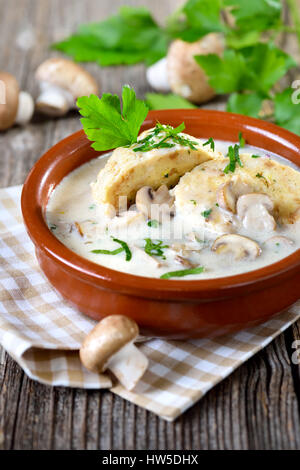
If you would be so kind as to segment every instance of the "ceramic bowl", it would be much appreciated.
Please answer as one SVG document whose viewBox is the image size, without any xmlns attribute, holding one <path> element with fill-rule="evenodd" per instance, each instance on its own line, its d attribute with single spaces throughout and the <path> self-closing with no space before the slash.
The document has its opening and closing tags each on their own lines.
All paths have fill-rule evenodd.
<svg viewBox="0 0 300 470">
<path fill-rule="evenodd" d="M 61 180 L 74 169 L 99 155 L 91 147 L 82 130 L 58 143 L 38 160 L 26 180 L 22 194 L 22 211 L 27 230 L 34 244 L 38 261 L 42 270 L 56 290 L 83 313 L 97 320 L 112 314 L 123 314 L 134 318 L 139 325 L 142 334 L 160 337 L 177 338 L 188 338 L 211 337 L 246 328 L 264 321 L 293 304 L 299 297 L 300 273 L 300 250 L 275 263 L 254 271 L 222 278 L 203 280 L 165 280 L 142 277 L 116 271 L 89 261 L 72 252 L 55 237 L 48 228 L 44 216 L 48 200 L 52 192 Z M 279 154 L 300 166 L 300 137 L 272 124 L 248 117 L 218 111 L 196 110 L 164 110 L 150 112 L 142 127 L 142 131 L 155 125 L 157 120 L 175 127 L 184 120 L 187 132 L 193 136 L 237 141 L 240 130 L 248 143 Z"/>
</svg>

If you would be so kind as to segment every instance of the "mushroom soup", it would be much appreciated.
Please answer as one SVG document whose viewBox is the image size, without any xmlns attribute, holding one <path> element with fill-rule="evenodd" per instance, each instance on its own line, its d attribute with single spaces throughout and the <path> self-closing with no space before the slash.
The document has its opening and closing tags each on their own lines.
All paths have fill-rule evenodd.
<svg viewBox="0 0 300 470">
<path fill-rule="evenodd" d="M 182 134 L 179 141 L 170 148 L 139 149 L 149 143 L 148 131 L 139 138 L 135 148 L 121 148 L 92 160 L 78 168 L 62 180 L 51 195 L 46 212 L 47 223 L 53 234 L 72 251 L 89 260 L 112 269 L 141 276 L 169 279 L 202 279 L 222 277 L 254 270 L 273 263 L 289 255 L 300 247 L 300 174 L 291 162 L 264 150 L 246 145 L 239 149 L 237 144 L 210 139 L 206 141 Z"/>
</svg>

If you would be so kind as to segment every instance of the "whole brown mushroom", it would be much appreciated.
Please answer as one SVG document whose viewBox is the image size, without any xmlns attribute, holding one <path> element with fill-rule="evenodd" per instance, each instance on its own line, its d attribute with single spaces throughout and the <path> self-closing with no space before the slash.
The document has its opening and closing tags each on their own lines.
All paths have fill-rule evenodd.
<svg viewBox="0 0 300 470">
<path fill-rule="evenodd" d="M 199 104 L 208 101 L 213 98 L 216 94 L 215 90 L 209 85 L 204 71 L 196 61 L 194 56 L 212 54 L 222 55 L 224 48 L 224 42 L 222 36 L 217 33 L 210 33 L 199 40 L 191 43 L 178 39 L 172 42 L 168 51 L 167 57 L 162 59 L 147 69 L 147 78 L 149 83 L 155 90 L 165 92 L 171 90 L 175 93 L 192 102 Z"/>
<path fill-rule="evenodd" d="M 80 66 L 72 61 L 62 58 L 50 58 L 41 64 L 36 71 L 35 77 L 40 86 L 40 93 L 36 101 L 36 106 L 39 111 L 47 115 L 54 116 L 61 116 L 65 114 L 71 109 L 75 109 L 77 98 L 83 96 L 87 96 L 91 94 L 99 95 L 99 89 L 97 83 L 90 73 Z"/>
<path fill-rule="evenodd" d="M 18 82 L 14 76 L 6 72 L 0 72 L 1 93 L 0 112 L 0 131 L 8 129 L 15 124 L 24 125 L 31 120 L 34 110 L 34 103 L 30 94 L 20 90 Z"/>
</svg>

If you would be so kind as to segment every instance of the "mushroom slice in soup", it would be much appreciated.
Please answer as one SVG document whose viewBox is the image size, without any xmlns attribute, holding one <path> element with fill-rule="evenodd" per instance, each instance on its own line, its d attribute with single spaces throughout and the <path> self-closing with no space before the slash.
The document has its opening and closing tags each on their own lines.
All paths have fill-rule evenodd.
<svg viewBox="0 0 300 470">
<path fill-rule="evenodd" d="M 233 255 L 235 260 L 239 261 L 245 259 L 253 260 L 258 257 L 261 253 L 261 249 L 259 245 L 253 240 L 247 237 L 235 234 L 227 234 L 219 237 L 215 240 L 213 244 L 211 249 L 218 254 L 225 254 L 229 253 Z"/>
</svg>

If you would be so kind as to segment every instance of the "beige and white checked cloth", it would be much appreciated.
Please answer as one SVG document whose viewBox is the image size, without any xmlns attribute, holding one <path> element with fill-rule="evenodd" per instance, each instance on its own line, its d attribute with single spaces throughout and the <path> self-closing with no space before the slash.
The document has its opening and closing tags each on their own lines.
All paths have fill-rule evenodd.
<svg viewBox="0 0 300 470">
<path fill-rule="evenodd" d="M 139 345 L 150 361 L 149 368 L 133 393 L 119 385 L 113 386 L 108 376 L 90 373 L 80 365 L 78 350 L 84 337 L 94 325 L 92 321 L 68 305 L 49 284 L 40 270 L 34 255 L 34 248 L 24 229 L 20 208 L 21 186 L 0 189 L 0 343 L 19 364 L 30 378 L 49 385 L 88 388 L 111 388 L 111 391 L 132 402 L 151 411 L 168 420 L 173 420 L 196 402 L 209 390 L 245 361 L 265 346 L 300 317 L 300 301 L 287 311 L 260 326 L 213 340 L 207 339 L 184 341 L 166 341 L 155 339 Z"/>
</svg>

